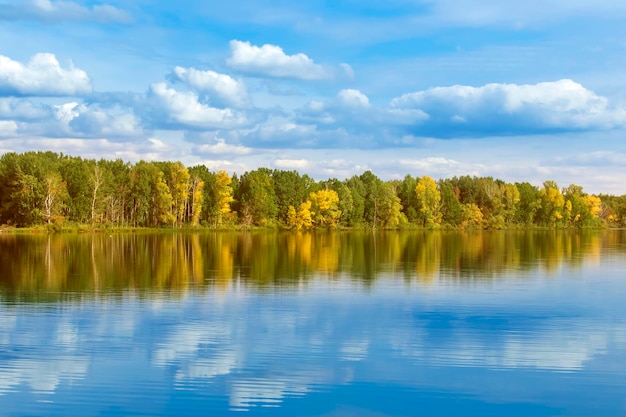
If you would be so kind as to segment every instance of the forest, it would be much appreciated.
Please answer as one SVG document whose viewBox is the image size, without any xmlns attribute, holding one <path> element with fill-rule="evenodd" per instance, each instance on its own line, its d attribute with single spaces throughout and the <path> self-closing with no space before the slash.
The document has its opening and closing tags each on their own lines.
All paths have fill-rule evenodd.
<svg viewBox="0 0 626 417">
<path fill-rule="evenodd" d="M 43 152 L 5 153 L 0 158 L 0 224 L 2 228 L 43 226 L 53 231 L 67 227 L 114 228 L 142 228 L 146 227 L 240 229 L 259 227 L 282 229 L 347 228 L 499 229 L 516 228 L 590 228 L 626 226 L 626 196 L 587 194 L 581 186 L 572 184 L 562 188 L 548 179 L 540 188 L 527 182 L 511 183 L 489 177 L 463 176 L 436 180 L 428 176 L 407 175 L 401 180 L 381 180 L 370 170 L 343 180 L 332 178 L 318 181 L 296 171 L 261 168 L 233 176 L 223 171 L 212 172 L 204 165 L 186 167 L 180 162 L 126 162 L 122 160 L 94 160 L 47 151 Z"/>
</svg>

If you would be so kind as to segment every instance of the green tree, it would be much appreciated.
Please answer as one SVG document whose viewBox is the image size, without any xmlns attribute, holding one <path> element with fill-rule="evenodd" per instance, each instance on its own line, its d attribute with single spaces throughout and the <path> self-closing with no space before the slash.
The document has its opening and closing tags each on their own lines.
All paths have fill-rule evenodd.
<svg viewBox="0 0 626 417">
<path fill-rule="evenodd" d="M 450 180 L 440 180 L 438 184 L 439 190 L 440 190 L 441 200 L 440 210 L 442 215 L 442 224 L 451 227 L 456 227 L 462 224 L 463 218 L 463 206 L 459 201 L 455 192 L 454 186 Z"/>
<path fill-rule="evenodd" d="M 277 218 L 278 209 L 275 200 L 274 187 L 271 175 L 271 171 L 266 168 L 261 168 L 256 170 L 244 173 L 239 180 L 238 188 L 235 195 L 235 199 L 238 215 L 241 223 L 246 226 L 255 225 L 265 226 L 274 224 Z"/>
<path fill-rule="evenodd" d="M 366 192 L 364 183 L 359 176 L 354 176 L 346 180 L 345 184 L 349 191 L 352 199 L 352 207 L 347 216 L 346 221 L 348 225 L 354 227 L 362 225 L 364 221 L 365 205 L 365 198 Z"/>
<path fill-rule="evenodd" d="M 53 222 L 62 221 L 63 219 L 62 213 L 66 205 L 66 202 L 68 197 L 66 185 L 61 176 L 58 172 L 50 172 L 43 179 L 43 193 L 42 211 L 45 221 L 49 224 Z"/>
<path fill-rule="evenodd" d="M 361 174 L 359 178 L 363 186 L 364 194 L 363 220 L 369 225 L 375 227 L 380 225 L 380 203 L 381 195 L 380 190 L 382 187 L 383 182 L 369 170 Z"/>
<path fill-rule="evenodd" d="M 403 208 L 402 210 L 407 219 L 410 223 L 415 223 L 421 220 L 420 215 L 420 203 L 417 198 L 416 189 L 418 180 L 409 174 L 407 174 L 399 185 L 398 191 L 398 195 L 400 199 L 400 202 Z"/>
<path fill-rule="evenodd" d="M 514 222 L 520 225 L 529 226 L 534 225 L 538 210 L 541 205 L 539 189 L 527 182 L 523 182 L 521 183 L 515 183 L 519 193 L 519 201 L 516 205 L 516 208 L 514 216 Z"/>
<path fill-rule="evenodd" d="M 286 225 L 287 219 L 287 214 L 289 206 L 298 207 L 302 202 L 306 201 L 311 192 L 316 191 L 317 187 L 314 180 L 307 175 L 300 175 L 297 171 L 293 171 L 274 170 L 271 174 L 274 187 L 274 192 L 278 215 L 278 221 Z"/>
</svg>

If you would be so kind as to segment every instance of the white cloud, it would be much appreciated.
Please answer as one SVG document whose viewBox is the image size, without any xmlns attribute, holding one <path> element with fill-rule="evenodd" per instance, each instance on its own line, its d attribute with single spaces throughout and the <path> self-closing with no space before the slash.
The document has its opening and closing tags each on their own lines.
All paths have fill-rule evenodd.
<svg viewBox="0 0 626 417">
<path fill-rule="evenodd" d="M 214 171 L 223 170 L 229 173 L 239 172 L 239 173 L 248 171 L 254 169 L 246 164 L 236 163 L 230 160 L 206 160 L 201 163 L 204 165 L 210 170 Z M 258 167 L 256 166 L 253 167 L 256 168 Z"/>
<path fill-rule="evenodd" d="M 358 90 L 354 89 L 344 89 L 339 92 L 337 96 L 340 102 L 344 105 L 351 107 L 369 107 L 370 105 L 369 98 Z"/>
<path fill-rule="evenodd" d="M 92 84 L 85 71 L 76 68 L 70 63 L 67 69 L 61 67 L 54 54 L 46 53 L 38 53 L 25 65 L 0 54 L 0 94 L 5 95 L 28 96 L 79 96 L 88 94 L 92 92 Z"/>
<path fill-rule="evenodd" d="M 399 128 L 419 125 L 430 119 L 428 115 L 420 109 L 408 108 L 381 107 L 371 105 L 368 97 L 357 89 L 342 89 L 335 98 L 324 102 L 316 100 L 307 103 L 302 107 L 296 110 L 294 119 L 298 123 L 315 126 L 321 132 L 342 130 L 349 133 L 352 137 L 363 145 L 372 143 L 372 138 L 362 143 L 363 136 L 378 136 L 373 142 L 380 141 L 387 142 L 391 139 L 401 137 L 404 133 Z"/>
<path fill-rule="evenodd" d="M 213 143 L 201 144 L 194 147 L 193 150 L 194 153 L 206 154 L 225 155 L 244 155 L 252 153 L 252 149 L 244 146 L 238 145 L 234 145 L 226 143 L 225 140 L 226 139 L 218 138 Z"/>
<path fill-rule="evenodd" d="M 54 110 L 55 114 L 54 115 L 56 119 L 63 122 L 68 123 L 80 114 L 77 110 L 78 104 L 77 102 L 69 102 L 71 103 L 66 103 L 59 105 L 54 105 Z"/>
<path fill-rule="evenodd" d="M 96 104 L 82 104 L 75 101 L 51 106 L 50 111 L 53 117 L 22 124 L 20 129 L 26 134 L 32 135 L 53 137 L 94 138 L 125 138 L 143 136 L 144 132 L 139 119 L 128 109 L 115 106 L 108 108 L 104 108 Z"/>
<path fill-rule="evenodd" d="M 179 80 L 185 83 L 188 87 L 196 92 L 211 95 L 216 95 L 219 99 L 224 100 L 227 104 L 240 107 L 245 106 L 248 102 L 248 98 L 245 86 L 242 82 L 234 79 L 228 75 L 219 73 L 212 71 L 203 71 L 192 68 L 185 68 L 178 66 L 175 67 L 172 75 L 175 80 Z"/>
<path fill-rule="evenodd" d="M 253 45 L 249 42 L 245 42 L 237 40 L 230 41 L 231 55 L 227 60 L 227 64 L 238 70 L 258 75 L 283 78 L 293 78 L 305 80 L 315 80 L 329 78 L 329 72 L 306 55 L 302 53 L 291 55 L 285 54 L 281 47 L 275 45 L 267 44 L 260 47 Z"/>
<path fill-rule="evenodd" d="M 483 165 L 475 163 L 462 163 L 456 160 L 443 157 L 427 157 L 419 159 L 402 159 L 396 162 L 396 166 L 403 167 L 411 172 L 416 172 L 420 175 L 426 174 L 437 178 L 446 177 L 450 177 L 454 175 L 472 175 L 479 176 L 488 168 Z"/>
<path fill-rule="evenodd" d="M 243 114 L 235 112 L 228 108 L 220 109 L 209 106 L 200 102 L 198 96 L 192 92 L 180 92 L 168 87 L 165 83 L 156 83 L 151 85 L 148 96 L 148 109 L 151 113 L 146 115 L 157 126 L 165 126 L 185 128 L 226 128 L 242 125 L 247 122 Z"/>
<path fill-rule="evenodd" d="M 4 121 L 0 120 L 0 137 L 4 137 L 13 136 L 17 133 L 17 129 L 18 127 L 16 122 L 12 121 Z"/>
<path fill-rule="evenodd" d="M 93 21 L 103 23 L 129 23 L 133 20 L 131 15 L 113 6 L 105 4 L 97 5 L 90 8 L 85 7 L 75 2 L 70 1 L 30 0 L 17 5 L 2 5 L 0 12 L 0 20 L 37 20 L 47 22 L 76 21 Z"/>
<path fill-rule="evenodd" d="M 269 146 L 273 145 L 288 148 L 300 147 L 307 144 L 314 144 L 317 132 L 315 126 L 311 125 L 297 123 L 287 117 L 275 116 L 270 116 L 267 120 L 244 132 L 242 132 L 241 141 L 251 146 Z"/>
<path fill-rule="evenodd" d="M 276 159 L 273 164 L 276 168 L 283 169 L 298 169 L 307 168 L 310 164 L 310 162 L 304 159 Z"/>
<path fill-rule="evenodd" d="M 391 106 L 398 109 L 418 109 L 428 114 L 434 124 L 448 126 L 453 133 L 457 129 L 476 130 L 479 134 L 488 135 L 496 132 L 507 131 L 511 134 L 518 134 L 549 129 L 609 129 L 626 125 L 626 108 L 612 108 L 607 99 L 571 80 L 564 79 L 556 82 L 546 82 L 530 85 L 502 84 L 489 84 L 479 87 L 463 86 L 439 87 L 404 95 L 391 101 Z"/>
<path fill-rule="evenodd" d="M 594 151 L 565 156 L 558 156 L 551 161 L 545 163 L 558 166 L 564 166 L 568 165 L 575 166 L 582 166 L 603 167 L 612 166 L 621 167 L 626 166 L 626 153 L 622 152 L 608 151 Z"/>
<path fill-rule="evenodd" d="M 16 119 L 21 120 L 46 118 L 51 115 L 50 108 L 39 104 L 35 104 L 27 100 L 22 99 L 18 99 L 11 97 L 0 98 L 0 119 Z"/>
<path fill-rule="evenodd" d="M 69 123 L 71 130 L 81 135 L 96 137 L 125 137 L 138 136 L 143 134 L 140 122 L 132 113 L 121 111 L 114 113 L 105 110 L 96 105 L 92 106 L 81 105 L 78 109 L 78 115 L 72 119 Z"/>
</svg>

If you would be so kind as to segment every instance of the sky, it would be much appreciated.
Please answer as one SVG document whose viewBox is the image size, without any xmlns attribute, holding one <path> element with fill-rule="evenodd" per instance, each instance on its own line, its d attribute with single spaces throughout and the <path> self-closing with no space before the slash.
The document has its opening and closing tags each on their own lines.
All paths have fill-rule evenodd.
<svg viewBox="0 0 626 417">
<path fill-rule="evenodd" d="M 510 182 L 527 181 L 538 186 L 551 179 L 563 187 L 575 183 L 591 193 L 626 194 L 626 4 L 623 0 L 545 0 L 539 3 L 519 0 L 456 0 L 320 1 L 254 0 L 157 2 L 149 0 L 0 0 L 0 153 L 48 150 L 89 158 L 178 161 L 239 174 L 261 167 L 300 171 L 316 179 L 345 178 L 370 170 L 384 180 L 428 175 L 436 179 L 464 175 L 490 176 Z"/>
</svg>

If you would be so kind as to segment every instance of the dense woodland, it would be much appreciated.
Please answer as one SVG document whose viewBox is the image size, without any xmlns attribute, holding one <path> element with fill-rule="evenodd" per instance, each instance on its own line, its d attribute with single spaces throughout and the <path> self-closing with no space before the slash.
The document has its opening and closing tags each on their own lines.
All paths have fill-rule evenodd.
<svg viewBox="0 0 626 417">
<path fill-rule="evenodd" d="M 545 181 L 540 188 L 527 183 L 507 183 L 495 178 L 465 176 L 435 180 L 427 176 L 406 175 L 403 180 L 383 181 L 370 171 L 342 180 L 334 178 L 318 181 L 297 172 L 264 168 L 230 176 L 225 171 L 211 172 L 204 164 L 186 168 L 181 162 L 138 162 L 134 164 L 120 160 L 95 160 L 49 152 L 6 153 L 0 157 L 0 224 L 14 227 L 80 225 L 95 227 L 168 227 L 248 228 L 255 226 L 300 229 L 345 227 L 394 228 L 400 227 L 497 229 L 529 227 L 565 228 L 626 226 L 626 196 L 598 195 L 587 194 L 576 184 L 561 188 L 553 181 Z"/>
</svg>

